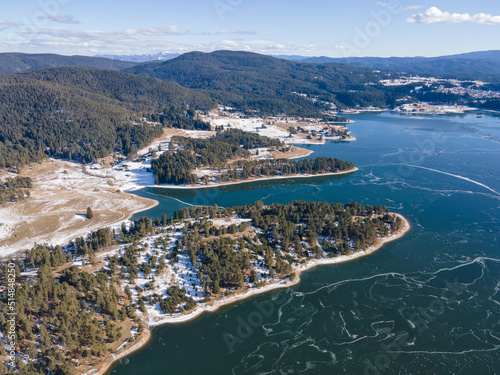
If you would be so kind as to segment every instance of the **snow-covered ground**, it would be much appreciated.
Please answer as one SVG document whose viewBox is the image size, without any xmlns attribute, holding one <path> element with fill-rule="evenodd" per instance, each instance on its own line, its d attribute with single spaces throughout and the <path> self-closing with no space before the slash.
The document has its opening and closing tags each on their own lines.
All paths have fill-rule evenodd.
<svg viewBox="0 0 500 375">
<path fill-rule="evenodd" d="M 212 221 L 213 225 L 220 227 L 223 226 L 228 226 L 233 224 L 238 225 L 239 225 L 243 222 L 247 222 L 249 224 L 251 221 L 251 219 L 246 219 L 235 217 L 229 217 L 225 218 L 221 218 L 213 219 Z"/>
<path fill-rule="evenodd" d="M 217 126 L 222 126 L 225 128 L 233 128 L 242 130 L 248 132 L 257 133 L 260 135 L 279 139 L 288 144 L 317 144 L 319 143 L 305 138 L 295 137 L 290 138 L 287 130 L 283 129 L 276 125 L 267 123 L 264 119 L 257 117 L 253 118 L 249 118 L 236 114 L 227 115 L 222 117 L 218 115 L 212 110 L 209 117 L 206 117 L 205 120 L 209 120 L 212 125 Z M 310 126 L 312 130 L 320 130 L 324 127 L 318 124 L 313 124 L 309 125 L 303 125 L 304 128 Z"/>
<path fill-rule="evenodd" d="M 438 114 L 445 114 L 454 113 L 458 114 L 463 113 L 467 111 L 475 110 L 475 108 L 465 106 L 461 105 L 431 105 L 426 103 L 422 103 L 410 103 L 404 104 L 395 108 L 394 112 L 405 114 L 429 114 L 433 115 Z"/>
<path fill-rule="evenodd" d="M 20 202 L 2 204 L 0 208 L 0 258 L 30 249 L 36 244 L 64 245 L 77 237 L 84 236 L 93 230 L 119 223 L 134 213 L 148 208 L 154 205 L 153 201 L 133 196 L 120 192 L 131 186 L 150 183 L 152 178 L 137 167 L 139 173 L 131 173 L 128 178 L 115 177 L 112 169 L 89 165 L 84 170 L 81 165 L 65 161 L 49 159 L 41 164 L 29 167 L 23 171 L 21 175 L 29 175 L 34 182 L 30 197 Z M 88 220 L 85 215 L 88 206 L 94 213 L 94 219 Z"/>
<path fill-rule="evenodd" d="M 188 312 L 179 311 L 173 314 L 166 314 L 161 311 L 159 303 L 153 304 L 146 303 L 146 313 L 137 312 L 149 326 L 155 326 L 167 323 L 176 323 L 186 321 L 194 318 L 205 311 L 214 311 L 224 305 L 261 293 L 275 289 L 288 287 L 300 281 L 298 276 L 294 281 L 276 279 L 270 279 L 268 269 L 263 266 L 264 259 L 261 255 L 250 261 L 257 273 L 260 285 L 250 283 L 246 291 L 238 293 L 229 293 L 222 298 L 211 302 L 204 302 L 204 296 L 202 284 L 198 278 L 198 272 L 193 265 L 188 254 L 182 251 L 178 254 L 176 263 L 171 264 L 167 260 L 167 267 L 158 275 L 154 269 L 147 278 L 141 271 L 133 285 L 127 281 L 122 284 L 122 288 L 130 287 L 134 299 L 138 299 L 139 294 L 135 288 L 135 284 L 143 289 L 141 296 L 147 296 L 160 295 L 162 299 L 168 296 L 167 289 L 172 286 L 176 285 L 186 290 L 186 295 L 193 298 L 197 302 L 197 306 L 192 310 Z M 161 233 L 148 236 L 140 241 L 139 248 L 145 249 L 140 252 L 139 263 L 147 262 L 148 257 L 152 256 L 163 257 L 173 249 L 176 243 L 182 236 L 182 223 L 174 227 L 168 227 Z M 395 240 L 406 234 L 410 230 L 410 225 L 404 217 L 397 215 L 403 219 L 404 225 L 398 232 L 379 241 L 379 243 L 363 251 L 357 251 L 347 255 L 342 255 L 330 258 L 325 255 L 319 259 L 305 257 L 301 263 L 293 267 L 294 272 L 299 276 L 301 272 L 319 265 L 334 264 L 350 261 L 370 254 L 377 250 L 387 242 Z M 232 224 L 240 224 L 249 220 L 236 217 L 211 220 L 216 226 L 228 226 Z M 108 252 L 105 256 L 111 256 L 125 251 L 127 245 L 123 245 L 118 249 Z M 154 246 L 165 239 L 169 242 L 166 247 L 161 244 Z M 78 259 L 74 264 L 81 267 L 81 263 Z M 260 230 L 249 225 L 253 231 L 257 232 Z M 146 287 L 154 280 L 153 288 Z M 297 257 L 294 253 L 290 252 L 291 257 Z"/>
</svg>

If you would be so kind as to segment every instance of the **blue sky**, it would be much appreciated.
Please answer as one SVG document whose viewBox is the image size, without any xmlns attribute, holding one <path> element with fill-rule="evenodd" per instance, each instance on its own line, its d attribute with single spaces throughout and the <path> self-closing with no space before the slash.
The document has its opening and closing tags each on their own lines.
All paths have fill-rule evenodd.
<svg viewBox="0 0 500 375">
<path fill-rule="evenodd" d="M 447 0 L 359 0 L 353 1 L 311 0 L 183 0 L 178 1 L 162 0 L 120 0 L 24 0 L 17 2 L 5 2 L 0 13 L 0 52 L 14 52 L 74 54 L 90 55 L 101 54 L 143 54 L 163 51 L 181 53 L 194 50 L 207 51 L 222 49 L 245 50 L 261 53 L 276 54 L 341 57 L 350 56 L 432 56 L 483 50 L 500 49 L 500 2 L 496 0 L 457 1 Z"/>
</svg>

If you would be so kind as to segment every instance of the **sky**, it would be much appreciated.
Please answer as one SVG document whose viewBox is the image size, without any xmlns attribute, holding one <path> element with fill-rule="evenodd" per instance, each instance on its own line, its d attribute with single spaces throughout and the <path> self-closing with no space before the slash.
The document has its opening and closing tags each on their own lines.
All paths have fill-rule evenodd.
<svg viewBox="0 0 500 375">
<path fill-rule="evenodd" d="M 0 14 L 0 52 L 53 53 L 68 55 L 124 55 L 147 54 L 162 52 L 181 53 L 192 51 L 241 50 L 267 54 L 341 57 L 364 56 L 437 56 L 484 50 L 500 50 L 500 0 L 463 1 L 459 0 L 354 0 L 350 1 L 328 0 L 142 0 L 23 0 L 4 2 Z"/>
</svg>

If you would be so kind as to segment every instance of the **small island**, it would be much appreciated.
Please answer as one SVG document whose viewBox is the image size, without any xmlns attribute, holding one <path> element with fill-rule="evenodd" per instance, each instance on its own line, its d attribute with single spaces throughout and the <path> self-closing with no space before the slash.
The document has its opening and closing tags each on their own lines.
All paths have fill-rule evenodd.
<svg viewBox="0 0 500 375">
<path fill-rule="evenodd" d="M 149 326 L 190 320 L 205 311 L 214 311 L 220 306 L 269 290 L 291 286 L 299 280 L 300 272 L 320 264 L 345 262 L 371 253 L 387 242 L 402 237 L 410 228 L 408 221 L 400 215 L 389 212 L 385 206 L 362 206 L 355 202 L 347 204 L 299 201 L 283 204 L 266 204 L 258 201 L 251 205 L 222 208 L 216 206 L 183 208 L 169 219 L 165 214 L 155 220 L 145 217 L 118 228 L 102 228 L 64 246 L 37 245 L 23 257 L 3 263 L 1 279 L 6 280 L 10 268 L 14 268 L 19 283 L 16 292 L 17 334 L 19 338 L 19 352 L 26 352 L 32 360 L 26 363 L 19 359 L 16 363 L 22 373 L 43 368 L 57 374 L 103 374 L 113 361 L 144 345 L 150 337 Z M 0 323 L 2 331 L 8 329 L 9 322 L 3 319 Z M 2 311 L 7 311 L 9 307 L 5 298 L 0 304 Z"/>
</svg>

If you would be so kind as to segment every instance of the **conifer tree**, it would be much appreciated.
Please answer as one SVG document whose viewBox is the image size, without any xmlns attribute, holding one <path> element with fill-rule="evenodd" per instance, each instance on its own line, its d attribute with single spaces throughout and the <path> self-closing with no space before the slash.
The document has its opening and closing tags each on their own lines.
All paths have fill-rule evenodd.
<svg viewBox="0 0 500 375">
<path fill-rule="evenodd" d="M 86 215 L 88 219 L 92 219 L 94 215 L 93 214 L 92 209 L 89 207 L 87 207 Z"/>
</svg>

